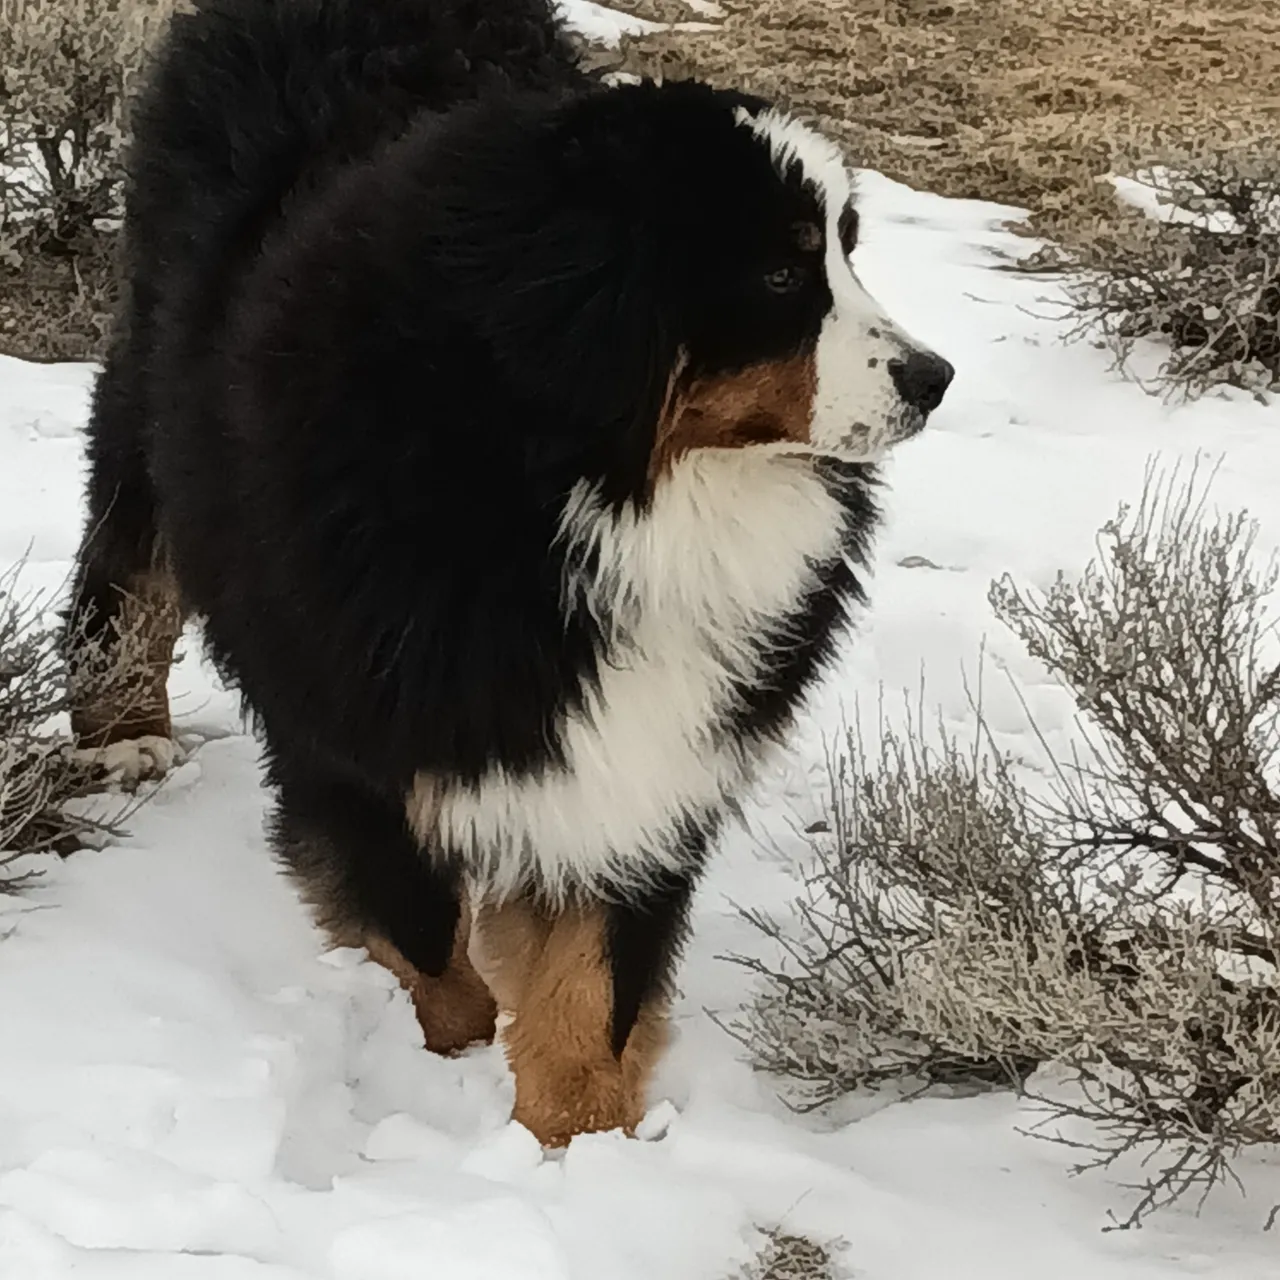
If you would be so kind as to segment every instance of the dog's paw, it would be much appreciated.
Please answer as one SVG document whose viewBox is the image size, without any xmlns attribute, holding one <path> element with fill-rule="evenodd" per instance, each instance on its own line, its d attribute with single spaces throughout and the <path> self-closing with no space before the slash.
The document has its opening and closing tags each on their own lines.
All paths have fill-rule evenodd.
<svg viewBox="0 0 1280 1280">
<path fill-rule="evenodd" d="M 672 1126 L 679 1119 L 679 1111 L 670 1101 L 663 1100 L 649 1110 L 636 1128 L 635 1136 L 639 1141 L 656 1142 L 666 1137 Z"/>
<path fill-rule="evenodd" d="M 117 742 L 99 748 L 77 749 L 72 754 L 75 761 L 100 772 L 108 784 L 127 790 L 132 790 L 142 783 L 160 779 L 185 760 L 179 745 L 172 738 L 149 735 Z"/>
</svg>

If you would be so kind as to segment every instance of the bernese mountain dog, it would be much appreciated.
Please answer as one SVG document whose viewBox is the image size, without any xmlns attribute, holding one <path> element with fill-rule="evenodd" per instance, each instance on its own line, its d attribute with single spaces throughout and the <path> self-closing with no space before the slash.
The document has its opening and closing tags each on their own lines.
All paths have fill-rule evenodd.
<svg viewBox="0 0 1280 1280">
<path fill-rule="evenodd" d="M 588 1131 L 635 1128 L 664 1035 L 670 978 L 695 885 L 722 826 L 831 655 L 860 586 L 876 515 L 874 463 L 939 405 L 954 370 L 882 315 L 850 264 L 859 229 L 854 183 L 835 144 L 756 97 L 691 82 L 601 84 L 584 71 L 548 0 L 198 0 L 175 15 L 136 104 L 123 229 L 122 308 L 88 426 L 88 516 L 68 634 L 72 659 L 142 628 L 148 660 L 142 693 L 83 695 L 72 719 L 83 744 L 171 763 L 165 680 L 182 620 L 200 618 L 212 660 L 239 692 L 264 745 L 274 848 L 337 945 L 365 948 L 410 990 L 429 1050 L 448 1053 L 499 1033 L 516 1080 L 515 1116 L 548 1146 Z"/>
</svg>

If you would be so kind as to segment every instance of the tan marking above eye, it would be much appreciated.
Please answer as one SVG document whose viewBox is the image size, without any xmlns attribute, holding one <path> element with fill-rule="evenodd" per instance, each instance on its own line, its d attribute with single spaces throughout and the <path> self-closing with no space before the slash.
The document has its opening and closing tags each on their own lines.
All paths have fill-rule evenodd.
<svg viewBox="0 0 1280 1280">
<path fill-rule="evenodd" d="M 674 378 L 658 429 L 650 470 L 651 479 L 660 475 L 684 455 L 697 448 L 739 448 L 788 442 L 808 444 L 817 387 L 816 361 L 812 353 L 754 364 L 733 373 L 681 383 Z"/>
</svg>

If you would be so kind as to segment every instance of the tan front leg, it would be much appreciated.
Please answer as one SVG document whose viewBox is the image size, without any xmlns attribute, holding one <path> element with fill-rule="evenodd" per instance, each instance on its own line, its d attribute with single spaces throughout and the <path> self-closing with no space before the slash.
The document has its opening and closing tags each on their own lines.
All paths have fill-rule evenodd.
<svg viewBox="0 0 1280 1280">
<path fill-rule="evenodd" d="M 473 956 L 508 1022 L 501 1038 L 516 1081 L 515 1117 L 546 1146 L 562 1147 L 578 1134 L 619 1129 L 631 1134 L 643 1118 L 648 1080 L 666 1039 L 665 1009 L 656 1001 L 643 1010 L 619 1060 L 612 1048 L 613 984 L 605 948 L 605 911 L 603 907 L 571 908 L 551 916 L 522 901 L 498 907 L 482 907 L 477 916 Z"/>
</svg>

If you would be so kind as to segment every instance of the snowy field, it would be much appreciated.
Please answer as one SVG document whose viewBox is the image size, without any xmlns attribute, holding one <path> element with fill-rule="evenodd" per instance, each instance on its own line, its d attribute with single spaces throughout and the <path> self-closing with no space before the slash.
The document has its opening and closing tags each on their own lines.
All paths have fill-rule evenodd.
<svg viewBox="0 0 1280 1280">
<path fill-rule="evenodd" d="M 1280 1168 L 1243 1163 L 1243 1187 L 1153 1218 L 1141 1232 L 1104 1232 L 1107 1207 L 1127 1203 L 1109 1175 L 1067 1178 L 1070 1153 L 1017 1132 L 1037 1117 L 1008 1095 L 858 1105 L 840 1122 L 792 1117 L 710 1016 L 742 1005 L 745 977 L 716 956 L 755 944 L 729 904 L 782 905 L 822 781 L 824 738 L 857 703 L 873 707 L 881 690 L 919 689 L 958 727 L 970 719 L 965 687 L 987 642 L 986 714 L 1007 748 L 1030 745 L 1024 714 L 1000 670 L 1018 679 L 1040 726 L 1056 742 L 1070 734 L 1070 705 L 989 616 L 987 584 L 1005 571 L 1034 586 L 1087 562 L 1097 527 L 1140 488 L 1150 456 L 1220 462 L 1212 498 L 1222 508 L 1248 507 L 1262 522 L 1261 552 L 1280 541 L 1280 410 L 1237 395 L 1170 407 L 1112 373 L 1098 349 L 1057 344 L 1052 284 L 994 269 L 1025 246 L 1002 225 L 1014 211 L 925 195 L 865 174 L 859 269 L 894 315 L 958 366 L 957 383 L 929 430 L 892 462 L 870 612 L 790 758 L 767 780 L 743 830 L 731 834 L 699 900 L 695 937 L 682 972 L 677 1041 L 658 1078 L 649 1141 L 594 1135 L 551 1157 L 509 1119 L 513 1091 L 496 1048 L 445 1061 L 425 1054 L 407 996 L 360 952 L 328 953 L 265 850 L 256 748 L 190 637 L 172 683 L 179 734 L 191 753 L 114 845 L 53 864 L 25 898 L 0 902 L 0 1066 L 0 1278 L 26 1280 L 728 1280 L 753 1252 L 757 1225 L 841 1241 L 841 1275 L 863 1280 L 1272 1280 L 1280 1271 L 1280 1242 L 1261 1228 L 1280 1195 Z M 0 361 L 0 571 L 28 553 L 27 588 L 55 588 L 67 572 L 78 534 L 82 427 L 91 369 Z"/>
</svg>

